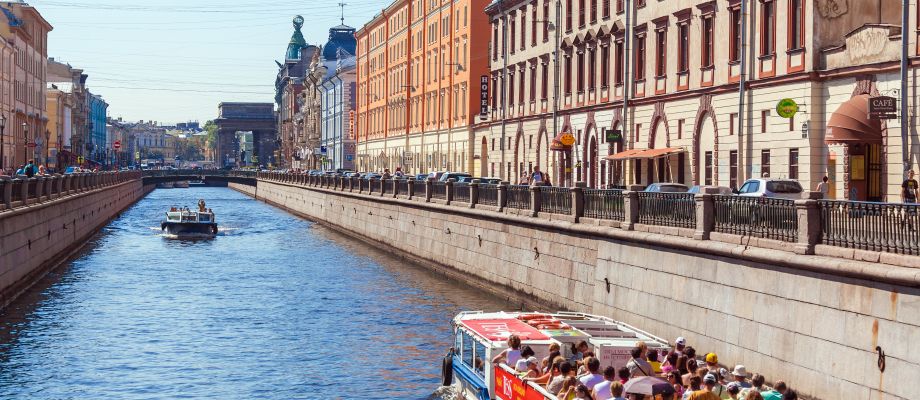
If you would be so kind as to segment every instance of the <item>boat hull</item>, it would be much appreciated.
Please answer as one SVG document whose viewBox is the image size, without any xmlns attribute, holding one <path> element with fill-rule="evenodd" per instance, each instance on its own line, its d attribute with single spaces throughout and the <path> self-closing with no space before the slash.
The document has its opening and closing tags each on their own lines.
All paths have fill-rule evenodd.
<svg viewBox="0 0 920 400">
<path fill-rule="evenodd" d="M 178 181 L 176 182 L 175 182 L 173 187 L 176 188 L 189 188 L 190 184 L 189 181 Z"/>
<path fill-rule="evenodd" d="M 167 236 L 184 237 L 212 237 L 216 236 L 218 232 L 218 228 L 216 223 L 190 223 L 168 222 L 164 222 L 160 225 L 162 230 Z"/>
</svg>

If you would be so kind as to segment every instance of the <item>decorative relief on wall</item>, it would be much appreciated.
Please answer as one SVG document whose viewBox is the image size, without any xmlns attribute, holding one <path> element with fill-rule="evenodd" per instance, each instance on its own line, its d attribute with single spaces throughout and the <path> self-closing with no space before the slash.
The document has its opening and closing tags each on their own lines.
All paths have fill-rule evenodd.
<svg viewBox="0 0 920 400">
<path fill-rule="evenodd" d="M 885 49 L 887 44 L 890 40 L 889 38 L 890 34 L 888 29 L 884 28 L 874 28 L 866 27 L 846 37 L 846 48 L 850 59 L 855 62 L 860 61 L 864 61 L 869 57 L 881 54 Z"/>
<path fill-rule="evenodd" d="M 826 19 L 834 19 L 840 17 L 848 12 L 848 0 L 816 0 L 816 8 L 821 16 Z"/>
</svg>

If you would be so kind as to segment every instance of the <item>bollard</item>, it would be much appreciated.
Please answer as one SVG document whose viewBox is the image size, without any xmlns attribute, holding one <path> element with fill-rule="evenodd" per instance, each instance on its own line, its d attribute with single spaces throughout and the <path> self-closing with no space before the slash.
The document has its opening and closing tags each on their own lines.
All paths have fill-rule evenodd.
<svg viewBox="0 0 920 400">
<path fill-rule="evenodd" d="M 433 182 L 431 179 L 427 179 L 425 186 L 426 184 L 425 202 L 430 202 L 432 197 L 432 187 Z"/>
<path fill-rule="evenodd" d="M 407 184 L 407 198 L 411 200 L 414 197 L 415 193 L 414 194 L 415 189 L 414 184 L 416 180 L 414 177 L 411 177 L 406 180 Z"/>
<path fill-rule="evenodd" d="M 446 197 L 446 204 L 449 205 L 452 203 L 454 195 L 455 186 L 456 178 L 449 178 L 445 184 Z"/>
<path fill-rule="evenodd" d="M 819 243 L 822 232 L 820 208 L 818 200 L 822 199 L 824 195 L 820 192 L 811 191 L 803 193 L 803 199 L 796 200 L 795 203 L 798 225 L 798 237 L 793 251 L 798 254 L 809 255 L 815 254 L 815 246 Z"/>
<path fill-rule="evenodd" d="M 507 204 L 508 190 L 508 186 L 511 184 L 507 181 L 501 181 L 498 188 L 498 207 L 499 211 L 503 211 Z"/>
<path fill-rule="evenodd" d="M 639 220 L 639 203 L 638 192 L 642 190 L 644 186 L 638 185 L 630 185 L 623 194 L 624 198 L 624 221 L 621 225 L 621 229 L 631 231 L 635 229 L 635 224 L 637 224 Z"/>
<path fill-rule="evenodd" d="M 0 182 L 2 182 L 2 204 L 4 209 L 12 209 L 12 190 L 13 186 L 11 177 L 6 176 L 0 176 Z"/>
<path fill-rule="evenodd" d="M 395 178 L 393 179 L 392 180 L 392 185 L 391 189 L 393 198 L 398 198 L 399 192 L 399 184 L 400 180 Z"/>
<path fill-rule="evenodd" d="M 585 182 L 580 181 L 575 183 L 575 186 L 570 189 L 570 194 L 572 198 L 572 216 L 575 223 L 579 222 L 580 218 L 584 217 L 584 190 L 587 186 Z"/>
<path fill-rule="evenodd" d="M 62 197 L 63 193 L 63 176 L 59 174 L 54 175 L 55 181 L 55 198 L 59 198 Z"/>
<path fill-rule="evenodd" d="M 35 179 L 34 186 L 35 184 L 35 198 L 38 203 L 43 202 L 45 191 L 46 178 L 43 176 L 38 176 L 32 179 Z"/>
<path fill-rule="evenodd" d="M 382 198 L 386 193 L 386 188 L 388 184 L 392 184 L 392 178 L 386 178 L 388 179 L 381 178 L 380 181 L 380 191 L 379 193 Z"/>
<path fill-rule="evenodd" d="M 530 186 L 531 207 L 530 211 L 530 215 L 536 218 L 541 210 L 541 191 L 542 182 L 535 182 L 533 186 Z"/>
<path fill-rule="evenodd" d="M 26 206 L 30 204 L 29 193 L 29 189 L 30 185 L 34 182 L 34 178 L 27 178 L 22 180 L 21 188 L 21 192 L 22 206 Z"/>
<path fill-rule="evenodd" d="M 479 190 L 481 181 L 478 179 L 473 179 L 469 186 L 470 193 L 469 204 L 469 208 L 475 208 L 476 204 L 478 204 L 479 198 Z"/>
<path fill-rule="evenodd" d="M 696 218 L 696 230 L 694 233 L 693 238 L 697 240 L 709 240 L 711 232 L 714 230 L 715 223 L 715 219 L 713 195 L 720 193 L 717 187 L 703 187 L 700 193 L 694 195 Z"/>
</svg>

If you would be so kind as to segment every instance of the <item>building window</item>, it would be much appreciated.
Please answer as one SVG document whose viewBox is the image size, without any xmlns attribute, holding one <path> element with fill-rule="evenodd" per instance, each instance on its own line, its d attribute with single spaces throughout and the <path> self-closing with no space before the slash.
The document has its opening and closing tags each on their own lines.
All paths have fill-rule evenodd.
<svg viewBox="0 0 920 400">
<path fill-rule="evenodd" d="M 515 53 L 516 45 L 515 47 L 516 37 L 516 26 L 513 14 L 510 18 L 509 22 L 510 26 L 510 53 L 513 54 Z"/>
<path fill-rule="evenodd" d="M 677 139 L 682 139 L 682 136 L 684 124 L 684 119 L 679 119 L 677 123 Z"/>
<path fill-rule="evenodd" d="M 577 79 L 577 85 L 576 87 L 579 93 L 584 92 L 584 82 L 585 58 L 584 51 L 579 51 L 581 52 L 577 52 L 577 69 L 576 73 Z"/>
<path fill-rule="evenodd" d="M 704 185 L 711 186 L 713 183 L 713 151 L 705 151 L 704 162 Z"/>
<path fill-rule="evenodd" d="M 793 148 L 789 150 L 789 179 L 798 180 L 798 176 L 799 164 L 798 160 L 799 156 L 799 149 Z"/>
<path fill-rule="evenodd" d="M 662 77 L 666 75 L 666 60 L 667 42 L 666 44 L 667 37 L 666 30 L 661 29 L 656 31 L 656 77 Z"/>
<path fill-rule="evenodd" d="M 526 81 L 526 69 L 520 69 L 519 86 L 519 102 L 522 106 L 524 104 L 526 99 L 525 95 Z"/>
<path fill-rule="evenodd" d="M 597 0 L 590 0 L 590 21 L 592 24 L 597 22 Z"/>
<path fill-rule="evenodd" d="M 548 63 L 542 63 L 542 71 L 541 94 L 541 99 L 545 101 L 548 99 L 548 86 L 549 74 L 548 72 L 549 68 Z"/>
<path fill-rule="evenodd" d="M 610 0 L 603 0 L 602 7 L 602 18 L 607 20 L 610 16 Z"/>
<path fill-rule="evenodd" d="M 770 164 L 771 160 L 770 149 L 762 149 L 761 152 L 761 171 L 762 177 L 770 177 Z"/>
<path fill-rule="evenodd" d="M 609 85 L 609 46 L 601 46 L 601 87 L 606 89 Z"/>
<path fill-rule="evenodd" d="M 531 46 L 535 46 L 537 42 L 537 25 L 538 21 L 537 6 L 535 2 L 531 4 Z"/>
<path fill-rule="evenodd" d="M 536 84 L 537 80 L 536 68 L 535 66 L 530 69 L 531 74 L 530 75 L 530 101 L 533 103 L 536 99 L 537 88 Z"/>
<path fill-rule="evenodd" d="M 642 129 L 642 124 L 636 124 L 635 126 L 635 130 L 633 134 L 634 138 L 633 137 L 633 142 L 634 144 L 639 142 L 641 129 Z"/>
<path fill-rule="evenodd" d="M 797 50 L 804 47 L 804 6 L 803 4 L 805 0 L 790 0 L 789 27 L 789 37 L 788 41 L 790 50 Z"/>
<path fill-rule="evenodd" d="M 593 91 L 596 87 L 596 49 L 593 48 L 588 50 L 588 88 Z"/>
<path fill-rule="evenodd" d="M 646 38 L 644 33 L 636 36 L 636 47 L 635 74 L 635 80 L 640 81 L 645 79 L 646 59 Z"/>
<path fill-rule="evenodd" d="M 622 40 L 615 43 L 615 83 L 618 85 L 622 85 L 624 81 L 624 43 Z"/>
<path fill-rule="evenodd" d="M 761 115 L 761 133 L 767 133 L 768 122 L 768 118 L 770 114 L 769 110 L 762 110 Z"/>
<path fill-rule="evenodd" d="M 572 63 L 571 56 L 565 56 L 565 68 L 564 87 L 564 91 L 566 95 L 571 95 L 572 84 Z"/>
<path fill-rule="evenodd" d="M 510 109 L 514 106 L 514 93 L 515 95 L 514 78 L 513 73 L 511 73 L 508 77 L 508 92 L 506 96 L 508 99 L 508 103 Z"/>
<path fill-rule="evenodd" d="M 737 117 L 737 113 L 731 113 L 730 115 L 729 128 L 729 136 L 733 136 L 735 133 L 736 121 Z"/>
<path fill-rule="evenodd" d="M 774 8 L 775 4 L 772 0 L 766 0 L 761 5 L 762 9 L 761 16 L 761 55 L 766 56 L 775 54 L 775 12 Z"/>
<path fill-rule="evenodd" d="M 729 154 L 730 158 L 729 163 L 729 173 L 730 177 L 729 186 L 733 189 L 737 189 L 738 177 L 738 154 L 737 150 L 732 150 Z"/>
<path fill-rule="evenodd" d="M 578 3 L 578 19 L 579 27 L 584 27 L 585 25 L 585 13 L 586 11 L 585 0 L 579 0 Z"/>
<path fill-rule="evenodd" d="M 712 14 L 702 17 L 702 55 L 701 64 L 703 68 L 709 68 L 713 66 L 714 39 L 713 24 L 713 18 Z"/>
<path fill-rule="evenodd" d="M 619 13 L 623 13 L 624 11 L 624 4 L 625 0 L 616 0 L 616 12 Z"/>
<path fill-rule="evenodd" d="M 549 0 L 543 0 L 543 18 L 544 22 L 542 22 L 543 28 L 543 41 L 546 42 L 549 40 L 549 26 L 547 21 L 549 21 Z M 561 27 L 556 27 L 557 30 Z"/>
<path fill-rule="evenodd" d="M 679 24 L 678 23 L 679 47 L 678 72 L 683 74 L 689 70 L 689 22 L 684 22 Z"/>
<path fill-rule="evenodd" d="M 730 62 L 740 62 L 741 50 L 742 23 L 740 6 L 730 9 L 731 36 L 730 51 Z"/>
<path fill-rule="evenodd" d="M 567 32 L 571 31 L 572 29 L 572 16 L 573 0 L 566 0 L 565 23 L 565 28 Z"/>
</svg>

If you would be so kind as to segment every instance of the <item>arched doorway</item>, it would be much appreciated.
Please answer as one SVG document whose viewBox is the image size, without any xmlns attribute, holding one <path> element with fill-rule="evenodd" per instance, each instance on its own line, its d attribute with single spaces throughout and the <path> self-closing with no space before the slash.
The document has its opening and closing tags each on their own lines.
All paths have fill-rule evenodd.
<svg viewBox="0 0 920 400">
<path fill-rule="evenodd" d="M 598 154 L 598 149 L 597 140 L 595 135 L 591 135 L 588 143 L 586 161 L 588 163 L 587 170 L 587 186 L 591 188 L 597 188 L 598 178 L 598 166 L 600 162 Z"/>
<path fill-rule="evenodd" d="M 856 201 L 880 201 L 884 198 L 883 173 L 883 129 L 881 120 L 868 118 L 868 103 L 871 96 L 867 94 L 860 94 L 841 104 L 831 116 L 827 125 L 826 144 L 844 144 L 844 162 L 843 179 L 845 187 L 844 194 L 845 198 Z"/>
<path fill-rule="evenodd" d="M 537 136 L 537 143 L 534 150 L 535 154 L 535 162 L 534 166 L 539 166 L 543 172 L 552 172 L 555 164 L 550 161 L 550 142 L 548 134 L 544 126 L 541 129 Z"/>
<path fill-rule="evenodd" d="M 646 170 L 648 173 L 648 182 L 671 182 L 671 177 L 669 159 L 666 157 L 649 158 Z M 668 136 L 666 124 L 663 119 L 659 117 L 653 121 L 650 137 L 649 149 L 664 149 L 668 147 Z"/>
<path fill-rule="evenodd" d="M 715 165 L 718 157 L 716 153 L 715 142 L 715 130 L 711 115 L 707 112 L 700 115 L 697 123 L 696 136 L 694 150 L 694 159 L 696 164 L 694 167 L 694 183 L 700 185 L 718 185 L 718 179 L 716 175 Z M 737 182 L 730 182 L 730 186 L 737 187 Z M 732 177 L 729 179 L 737 179 L 737 177 Z"/>
<path fill-rule="evenodd" d="M 513 181 L 520 181 L 522 176 L 527 170 L 526 166 L 527 162 L 526 144 L 524 138 L 523 131 L 518 131 L 515 139 L 514 158 L 514 170 L 509 172 L 509 179 Z"/>
</svg>

